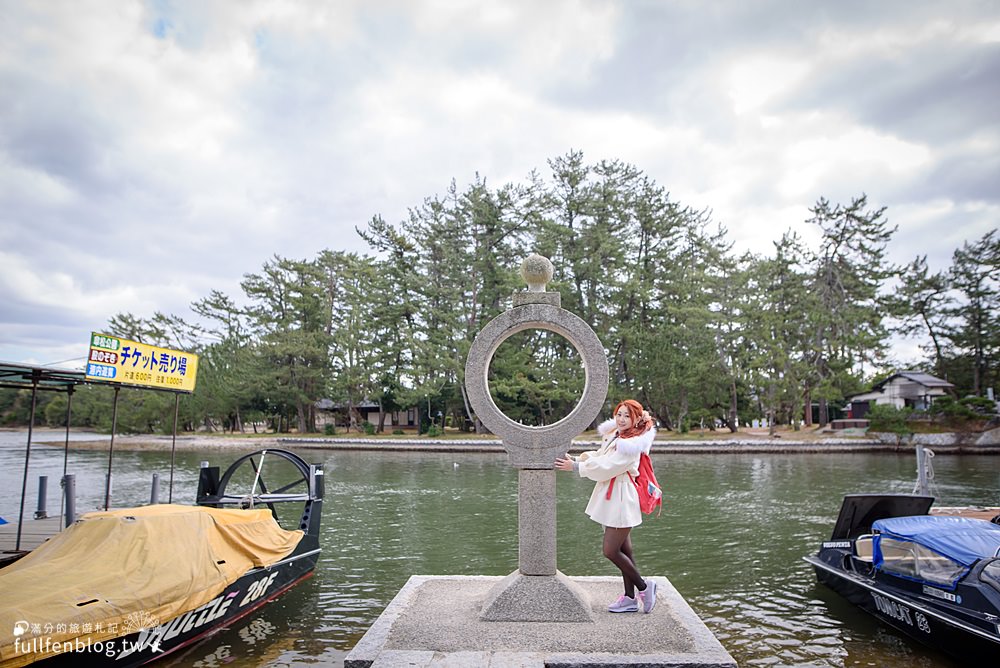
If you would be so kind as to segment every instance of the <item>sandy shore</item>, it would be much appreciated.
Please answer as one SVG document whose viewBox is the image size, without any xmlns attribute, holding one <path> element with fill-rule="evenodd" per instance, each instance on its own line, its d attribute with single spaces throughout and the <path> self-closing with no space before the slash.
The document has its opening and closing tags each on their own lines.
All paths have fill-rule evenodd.
<svg viewBox="0 0 1000 668">
<path fill-rule="evenodd" d="M 263 436 L 253 437 L 225 436 L 204 436 L 178 435 L 176 439 L 176 449 L 202 450 L 207 449 L 253 449 L 279 447 L 278 438 Z M 152 435 L 116 435 L 114 441 L 115 450 L 143 451 L 148 450 L 171 450 L 175 445 L 172 436 Z M 110 443 L 110 435 L 95 435 L 93 441 L 78 435 L 74 436 L 70 442 L 70 449 L 91 450 L 107 450 Z M 63 448 L 65 442 L 63 435 L 47 434 L 34 434 L 32 440 L 33 444 Z"/>
<path fill-rule="evenodd" d="M 427 451 L 503 452 L 501 441 L 488 436 L 450 434 L 446 437 L 434 439 L 423 436 L 370 437 L 358 434 L 332 436 L 284 434 L 232 435 L 234 434 L 181 434 L 174 439 L 171 435 L 115 435 L 114 449 L 139 451 L 168 450 L 175 446 L 179 450 L 252 450 L 264 448 Z M 801 451 L 846 451 L 864 449 L 886 449 L 881 445 L 862 438 L 845 438 L 805 431 L 784 433 L 777 437 L 770 437 L 765 430 L 745 430 L 736 434 L 709 432 L 693 438 L 681 439 L 657 438 L 653 451 L 694 452 L 774 451 L 778 452 Z M 70 449 L 91 450 L 108 450 L 111 435 L 85 432 L 71 432 Z M 32 444 L 63 448 L 65 431 L 58 429 L 37 429 L 33 431 Z M 594 435 L 585 435 L 575 441 L 571 451 L 589 449 L 599 442 Z"/>
</svg>

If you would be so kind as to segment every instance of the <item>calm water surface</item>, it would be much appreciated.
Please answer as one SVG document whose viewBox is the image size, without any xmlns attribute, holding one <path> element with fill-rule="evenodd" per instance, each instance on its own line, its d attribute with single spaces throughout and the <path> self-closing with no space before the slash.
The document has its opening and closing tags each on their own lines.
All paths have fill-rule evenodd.
<svg viewBox="0 0 1000 668">
<path fill-rule="evenodd" d="M 950 660 L 890 631 L 816 583 L 812 570 L 800 559 L 828 537 L 844 492 L 911 492 L 915 475 L 914 457 L 890 454 L 769 455 L 656 455 L 653 460 L 668 501 L 662 517 L 648 520 L 632 534 L 636 555 L 643 573 L 667 576 L 741 666 L 906 666 L 910 668 L 956 668 Z M 517 568 L 517 476 L 502 454 L 368 453 L 298 450 L 307 461 L 322 461 L 326 468 L 323 550 L 315 576 L 228 630 L 215 635 L 168 665 L 202 668 L 225 665 L 270 666 L 338 665 L 412 574 L 505 575 Z M 601 529 L 582 514 L 592 485 L 567 474 L 558 476 L 558 568 L 569 575 L 618 575 L 600 553 Z M 939 456 L 934 459 L 939 505 L 1000 504 L 1000 457 Z M 114 455 L 114 506 L 148 503 L 151 474 L 159 471 L 165 501 L 170 453 L 119 452 Z M 9 520 L 17 517 L 25 433 L 0 432 L 0 515 Z M 69 454 L 69 470 L 77 474 L 79 512 L 102 506 L 107 453 L 75 450 Z M 37 475 L 50 474 L 49 509 L 58 509 L 63 457 L 61 449 L 34 447 L 30 464 L 26 516 L 34 510 Z M 226 468 L 230 453 L 215 450 L 178 452 L 174 502 L 192 503 L 201 459 Z"/>
</svg>

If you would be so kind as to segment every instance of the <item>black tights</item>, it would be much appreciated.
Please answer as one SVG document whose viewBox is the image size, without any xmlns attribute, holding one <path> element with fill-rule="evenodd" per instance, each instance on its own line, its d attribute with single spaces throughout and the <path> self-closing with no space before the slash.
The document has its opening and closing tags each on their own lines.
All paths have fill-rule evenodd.
<svg viewBox="0 0 1000 668">
<path fill-rule="evenodd" d="M 635 564 L 630 537 L 630 528 L 623 528 L 605 527 L 603 546 L 603 553 L 622 573 L 625 591 L 625 595 L 631 598 L 635 598 L 635 590 L 644 591 L 647 587 Z"/>
</svg>

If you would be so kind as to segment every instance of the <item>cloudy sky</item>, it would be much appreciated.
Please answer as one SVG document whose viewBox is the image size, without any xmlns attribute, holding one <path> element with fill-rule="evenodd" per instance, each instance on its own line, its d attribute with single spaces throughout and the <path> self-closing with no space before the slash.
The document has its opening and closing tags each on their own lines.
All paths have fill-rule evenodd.
<svg viewBox="0 0 1000 668">
<path fill-rule="evenodd" d="M 190 315 L 189 304 L 216 289 L 238 297 L 240 279 L 274 255 L 311 259 L 322 248 L 366 251 L 353 229 L 378 214 L 394 222 L 455 179 L 461 188 L 481 173 L 492 185 L 523 181 L 531 169 L 546 173 L 547 160 L 580 149 L 588 162 L 619 158 L 643 170 L 683 205 L 713 210 L 713 219 L 728 228 L 737 248 L 768 254 L 783 231 L 792 228 L 815 241 L 808 210 L 821 196 L 841 204 L 865 192 L 898 228 L 890 258 L 901 263 L 925 253 L 933 270 L 947 268 L 954 249 L 998 226 L 1000 202 L 1000 2 L 985 1 L 620 0 L 250 2 L 0 0 L 0 361 L 82 363 L 91 330 L 101 331 L 114 313 Z"/>
</svg>

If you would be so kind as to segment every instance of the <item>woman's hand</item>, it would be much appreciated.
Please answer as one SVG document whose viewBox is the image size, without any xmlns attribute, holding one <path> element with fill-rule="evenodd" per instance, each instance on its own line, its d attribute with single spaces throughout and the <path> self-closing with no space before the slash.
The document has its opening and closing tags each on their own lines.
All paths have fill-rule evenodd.
<svg viewBox="0 0 1000 668">
<path fill-rule="evenodd" d="M 554 467 L 559 470 L 568 471 L 573 471 L 573 461 L 567 453 L 564 458 L 557 458 L 554 463 Z"/>
</svg>

